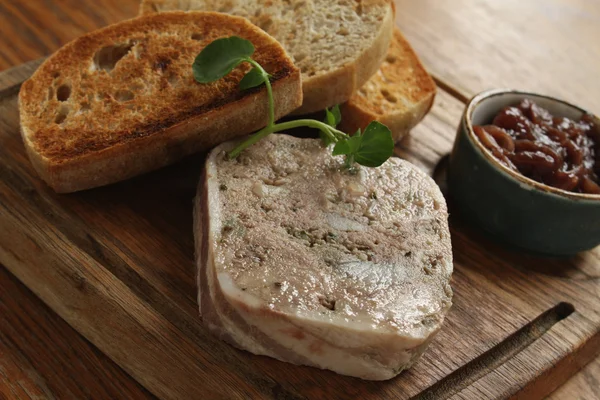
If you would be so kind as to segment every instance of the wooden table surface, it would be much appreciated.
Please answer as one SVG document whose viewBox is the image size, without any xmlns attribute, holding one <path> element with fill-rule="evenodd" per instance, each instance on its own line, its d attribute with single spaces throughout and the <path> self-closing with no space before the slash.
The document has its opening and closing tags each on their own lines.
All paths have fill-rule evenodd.
<svg viewBox="0 0 600 400">
<path fill-rule="evenodd" d="M 454 0 L 450 2 L 397 0 L 397 22 L 431 71 L 467 95 L 492 87 L 511 87 L 553 94 L 578 104 L 600 115 L 600 82 L 597 78 L 600 50 L 596 40 L 600 35 L 600 0 L 487 0 Z M 121 369 L 81 336 L 0 266 L 0 399 L 25 398 L 152 398 L 150 394 Z M 83 33 L 134 16 L 137 12 L 138 0 L 0 0 L 0 71 L 51 53 L 63 44 Z M 551 396 L 552 399 L 599 399 L 600 359 L 596 359 Z"/>
</svg>

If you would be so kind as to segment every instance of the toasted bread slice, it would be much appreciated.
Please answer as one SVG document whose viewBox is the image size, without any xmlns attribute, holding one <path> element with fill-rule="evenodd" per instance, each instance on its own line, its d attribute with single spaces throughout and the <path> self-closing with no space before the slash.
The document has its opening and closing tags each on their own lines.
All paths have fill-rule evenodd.
<svg viewBox="0 0 600 400">
<path fill-rule="evenodd" d="M 255 131 L 267 124 L 267 95 L 264 87 L 240 92 L 238 85 L 244 73 L 251 68 L 247 65 L 239 66 L 228 76 L 212 84 L 199 84 L 193 79 L 192 66 L 195 57 L 204 47 L 217 38 L 236 35 L 252 41 L 256 49 L 254 57 L 271 74 L 276 107 L 276 116 L 280 117 L 297 108 L 302 100 L 300 73 L 279 43 L 245 19 L 224 14 L 205 12 L 172 12 L 142 17 L 116 24 L 86 35 L 68 44 L 46 60 L 22 87 L 19 96 L 22 135 L 32 164 L 44 180 L 58 192 L 71 192 L 116 182 L 164 166 L 195 152 L 208 149 L 221 142 Z"/>
<path fill-rule="evenodd" d="M 391 130 L 395 141 L 399 141 L 427 114 L 433 103 L 436 91 L 436 85 L 423 66 L 415 53 L 400 31 L 396 28 L 387 56 L 377 73 L 341 107 L 343 119 L 340 128 L 348 132 L 354 132 L 359 128 L 364 129 L 372 120 L 377 120 L 388 126 Z"/>
<path fill-rule="evenodd" d="M 191 10 L 218 11 L 245 17 L 277 39 L 288 52 L 302 73 L 304 102 L 302 106 L 294 114 L 303 114 L 317 111 L 347 101 L 377 70 L 384 59 L 391 39 L 394 23 L 393 3 L 389 0 L 340 0 L 336 1 L 324 0 L 239 0 L 142 0 L 141 13 L 145 14 L 173 10 Z"/>
</svg>

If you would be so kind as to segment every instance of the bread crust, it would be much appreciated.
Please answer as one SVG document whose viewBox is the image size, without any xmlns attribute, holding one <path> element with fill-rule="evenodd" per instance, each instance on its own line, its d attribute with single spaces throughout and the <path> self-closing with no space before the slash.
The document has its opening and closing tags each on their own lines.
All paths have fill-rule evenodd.
<svg viewBox="0 0 600 400">
<path fill-rule="evenodd" d="M 226 37 L 232 32 L 252 40 L 257 50 L 255 57 L 266 63 L 274 77 L 272 83 L 276 107 L 276 118 L 285 115 L 302 103 L 302 97 L 300 72 L 275 40 L 242 18 L 215 13 L 187 13 L 175 12 L 138 18 L 111 26 L 76 39 L 45 61 L 29 80 L 24 83 L 19 96 L 22 136 L 32 164 L 41 177 L 57 192 L 71 192 L 104 185 L 126 179 L 167 165 L 195 152 L 206 150 L 221 142 L 253 132 L 266 125 L 267 107 L 267 95 L 264 87 L 242 92 L 236 87 L 244 71 L 237 71 L 231 81 L 205 85 L 196 84 L 190 76 L 190 85 L 181 85 L 181 91 L 195 91 L 189 101 L 184 92 L 181 101 L 166 105 L 168 98 L 160 98 L 167 89 L 161 86 L 154 96 L 159 98 L 158 104 L 165 106 L 161 111 L 150 110 L 140 123 L 126 123 L 112 116 L 106 118 L 101 129 L 91 130 L 86 128 L 86 120 L 72 122 L 67 128 L 62 128 L 56 123 L 46 123 L 39 117 L 46 111 L 39 108 L 44 101 L 48 84 L 52 79 L 57 67 L 61 68 L 61 78 L 80 73 L 68 71 L 81 53 L 93 53 L 106 44 L 106 38 L 143 37 L 144 30 L 160 28 L 168 29 L 172 23 L 197 24 L 194 29 L 210 21 L 213 26 L 229 26 L 222 32 Z M 117 112 L 123 111 L 120 104 L 111 98 L 111 104 Z M 63 103 L 54 99 L 46 107 L 61 107 Z M 125 76 L 134 75 L 139 71 L 117 71 Z M 76 97 L 81 85 L 73 88 L 72 97 Z M 123 104 L 145 106 L 133 100 Z M 180 55 L 193 59 L 197 52 Z M 110 129 L 110 124 L 117 124 L 117 129 Z M 201 105 L 196 106 L 193 102 L 202 100 Z M 75 118 L 83 112 L 78 108 Z M 179 100 L 176 89 L 174 99 Z"/>
<path fill-rule="evenodd" d="M 355 132 L 358 128 L 363 129 L 372 121 L 376 120 L 388 126 L 392 132 L 394 140 L 398 142 L 415 126 L 422 120 L 432 107 L 435 98 L 436 90 L 435 82 L 427 72 L 413 49 L 403 36 L 399 29 L 395 27 L 393 39 L 387 54 L 386 60 L 377 73 L 356 93 L 345 103 L 341 107 L 343 118 L 340 128 L 349 132 Z"/>
</svg>

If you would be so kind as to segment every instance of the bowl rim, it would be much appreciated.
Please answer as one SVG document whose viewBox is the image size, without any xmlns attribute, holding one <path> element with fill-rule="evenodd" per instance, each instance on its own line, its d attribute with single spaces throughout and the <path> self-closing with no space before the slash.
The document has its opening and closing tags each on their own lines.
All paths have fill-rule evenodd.
<svg viewBox="0 0 600 400">
<path fill-rule="evenodd" d="M 575 109 L 583 113 L 592 114 L 584 109 L 571 103 L 557 98 L 553 96 L 513 89 L 491 89 L 479 93 L 469 100 L 463 116 L 463 120 L 466 126 L 467 134 L 470 140 L 484 157 L 494 166 L 500 171 L 522 184 L 525 184 L 548 194 L 558 195 L 569 199 L 582 200 L 600 201 L 600 194 L 578 193 L 565 190 L 541 183 L 512 170 L 499 162 L 488 149 L 484 147 L 480 141 L 476 136 L 473 129 L 472 119 L 475 109 L 482 104 L 482 102 L 490 98 L 507 94 L 513 94 L 525 96 L 539 97 L 554 101 Z"/>
</svg>

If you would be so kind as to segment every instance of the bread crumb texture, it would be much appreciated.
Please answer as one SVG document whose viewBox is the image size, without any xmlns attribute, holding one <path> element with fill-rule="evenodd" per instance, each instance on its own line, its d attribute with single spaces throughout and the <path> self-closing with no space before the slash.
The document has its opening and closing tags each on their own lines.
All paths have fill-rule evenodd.
<svg viewBox="0 0 600 400">
<path fill-rule="evenodd" d="M 142 5 L 141 13 L 152 13 L 173 10 L 193 10 L 216 11 L 245 17 L 278 40 L 289 53 L 297 67 L 301 68 L 303 80 L 324 74 L 356 61 L 357 57 L 372 46 L 383 22 L 390 9 L 390 0 L 243 0 L 145 0 Z"/>
</svg>

